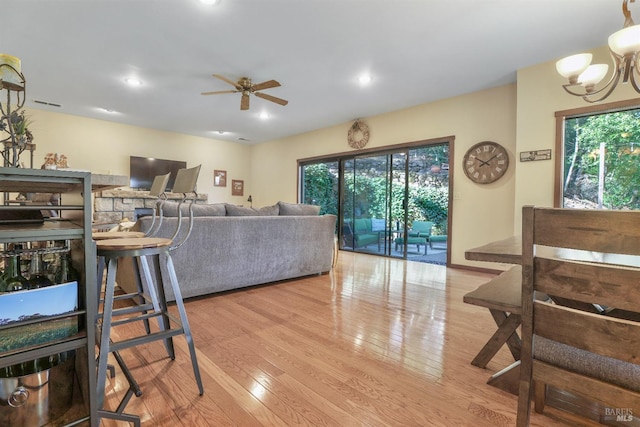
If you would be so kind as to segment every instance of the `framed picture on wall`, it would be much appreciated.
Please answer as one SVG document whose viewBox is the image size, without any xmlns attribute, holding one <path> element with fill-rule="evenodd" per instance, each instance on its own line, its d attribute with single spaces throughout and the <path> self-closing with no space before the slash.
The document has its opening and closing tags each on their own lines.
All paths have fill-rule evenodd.
<svg viewBox="0 0 640 427">
<path fill-rule="evenodd" d="M 235 196 L 243 196 L 244 190 L 244 181 L 242 180 L 234 180 L 236 179 L 232 180 L 232 195 Z"/>
<path fill-rule="evenodd" d="M 225 187 L 226 187 L 227 171 L 223 170 L 214 170 L 214 186 Z"/>
</svg>

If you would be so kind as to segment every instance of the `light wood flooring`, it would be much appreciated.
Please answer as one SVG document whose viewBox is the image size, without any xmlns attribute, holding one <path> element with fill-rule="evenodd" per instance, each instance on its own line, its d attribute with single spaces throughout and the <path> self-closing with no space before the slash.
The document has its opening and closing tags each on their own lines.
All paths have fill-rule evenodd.
<svg viewBox="0 0 640 427">
<path fill-rule="evenodd" d="M 462 303 L 462 296 L 491 277 L 487 274 L 340 251 L 337 265 L 331 273 L 188 300 L 186 306 L 192 328 L 205 390 L 203 397 L 198 395 L 184 337 L 176 337 L 177 358 L 169 361 L 161 341 L 123 351 L 122 355 L 141 386 L 144 395 L 132 398 L 125 412 L 140 415 L 143 426 L 461 426 L 514 426 L 517 397 L 485 384 L 490 375 L 513 362 L 508 350 L 503 348 L 484 370 L 469 364 L 496 328 L 487 309 Z M 548 407 L 545 416 L 533 413 L 531 425 L 538 427 L 596 425 Z M 114 409 L 127 386 L 120 372 L 107 386 L 107 406 Z M 102 426 L 127 425 L 103 419 Z"/>
</svg>

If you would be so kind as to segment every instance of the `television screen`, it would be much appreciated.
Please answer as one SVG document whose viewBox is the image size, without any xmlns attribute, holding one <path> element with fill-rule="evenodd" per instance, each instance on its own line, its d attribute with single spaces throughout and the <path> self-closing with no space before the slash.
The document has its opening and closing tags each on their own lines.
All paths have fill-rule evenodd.
<svg viewBox="0 0 640 427">
<path fill-rule="evenodd" d="M 178 170 L 186 168 L 186 162 L 153 158 L 130 156 L 130 182 L 129 187 L 142 190 L 150 190 L 155 176 L 162 175 L 171 172 L 166 191 L 170 191 L 173 187 Z"/>
</svg>

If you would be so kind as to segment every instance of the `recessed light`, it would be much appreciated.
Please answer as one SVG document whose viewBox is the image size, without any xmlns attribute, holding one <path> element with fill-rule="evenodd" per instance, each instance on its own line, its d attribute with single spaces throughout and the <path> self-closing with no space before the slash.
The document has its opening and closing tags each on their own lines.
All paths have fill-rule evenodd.
<svg viewBox="0 0 640 427">
<path fill-rule="evenodd" d="M 101 108 L 102 111 L 113 114 L 117 112 L 116 111 L 108 108 Z"/>
<path fill-rule="evenodd" d="M 371 75 L 366 74 L 362 74 L 358 79 L 359 83 L 362 85 L 366 85 L 370 83 L 372 79 Z"/>
<path fill-rule="evenodd" d="M 134 78 L 125 78 L 125 82 L 131 86 L 140 86 L 142 85 L 142 81 L 138 79 Z"/>
<path fill-rule="evenodd" d="M 260 113 L 259 117 L 262 119 L 268 119 L 270 117 L 268 113 L 267 112 L 264 112 Z"/>
<path fill-rule="evenodd" d="M 220 1 L 220 0 L 199 0 L 202 4 L 211 5 L 216 5 L 221 2 Z"/>
<path fill-rule="evenodd" d="M 220 134 L 218 135 L 223 135 L 227 132 L 220 130 L 216 131 L 216 133 Z"/>
</svg>

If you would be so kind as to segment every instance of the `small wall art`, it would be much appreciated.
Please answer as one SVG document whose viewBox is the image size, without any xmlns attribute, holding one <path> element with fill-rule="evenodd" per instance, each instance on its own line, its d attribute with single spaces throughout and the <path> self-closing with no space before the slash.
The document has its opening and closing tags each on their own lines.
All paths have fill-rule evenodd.
<svg viewBox="0 0 640 427">
<path fill-rule="evenodd" d="M 244 181 L 242 180 L 234 180 L 236 179 L 232 180 L 232 195 L 235 196 L 243 196 L 244 192 Z"/>
<path fill-rule="evenodd" d="M 523 162 L 532 161 L 547 160 L 551 160 L 551 149 L 543 149 L 545 150 L 528 151 L 520 152 L 520 161 Z"/>
<path fill-rule="evenodd" d="M 214 170 L 214 186 L 222 187 L 226 187 L 227 171 L 223 170 Z"/>
</svg>

